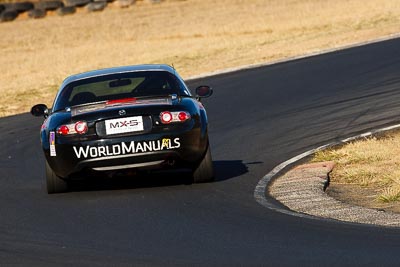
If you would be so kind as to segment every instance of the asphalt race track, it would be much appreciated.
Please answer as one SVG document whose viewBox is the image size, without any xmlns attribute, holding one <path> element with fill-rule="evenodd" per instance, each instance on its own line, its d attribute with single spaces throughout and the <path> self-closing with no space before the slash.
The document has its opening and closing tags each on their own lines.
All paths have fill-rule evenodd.
<svg viewBox="0 0 400 267">
<path fill-rule="evenodd" d="M 84 185 L 67 194 L 47 195 L 44 188 L 44 158 L 40 149 L 39 130 L 42 120 L 26 114 L 0 119 L 0 265 L 56 266 L 60 265 L 113 266 L 129 265 L 236 266 L 297 266 L 301 265 L 332 266 L 400 266 L 400 230 L 293 217 L 266 209 L 255 201 L 253 193 L 258 181 L 276 165 L 307 150 L 328 142 L 376 128 L 400 122 L 400 39 L 388 41 L 281 64 L 216 76 L 189 82 L 190 87 L 209 83 L 214 89 L 214 96 L 204 101 L 210 120 L 210 135 L 217 182 L 206 184 L 186 185 L 183 175 L 172 175 L 103 182 L 98 186 Z"/>
</svg>

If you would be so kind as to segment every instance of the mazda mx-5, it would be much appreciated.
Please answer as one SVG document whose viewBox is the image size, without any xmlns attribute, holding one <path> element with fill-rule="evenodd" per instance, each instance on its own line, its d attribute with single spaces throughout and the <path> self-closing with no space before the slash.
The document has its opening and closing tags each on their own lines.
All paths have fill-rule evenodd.
<svg viewBox="0 0 400 267">
<path fill-rule="evenodd" d="M 150 172 L 154 170 L 179 169 L 188 169 L 194 182 L 207 182 L 213 180 L 213 170 L 208 133 L 208 119 L 201 99 L 212 95 L 212 89 L 208 86 L 197 86 L 194 97 L 184 82 L 173 67 L 165 65 L 138 65 L 97 70 L 70 76 L 61 84 L 51 109 L 42 103 L 32 107 L 31 112 L 34 116 L 44 116 L 45 120 L 40 130 L 41 142 L 45 157 L 47 189 L 48 193 L 66 192 L 72 180 L 88 176 L 92 173 L 101 174 L 130 170 Z"/>
</svg>

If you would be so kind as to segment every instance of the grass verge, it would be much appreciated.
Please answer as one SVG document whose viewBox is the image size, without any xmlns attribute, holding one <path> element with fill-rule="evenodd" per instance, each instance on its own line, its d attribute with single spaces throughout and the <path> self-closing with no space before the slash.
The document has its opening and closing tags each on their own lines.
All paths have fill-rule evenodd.
<svg viewBox="0 0 400 267">
<path fill-rule="evenodd" d="M 62 17 L 51 15 L 43 19 L 33 20 L 23 16 L 14 22 L 0 23 L 0 34 L 2 41 L 0 45 L 0 96 L 2 103 L 0 109 L 0 117 L 29 111 L 30 107 L 39 101 L 51 105 L 57 87 L 66 76 L 83 71 L 114 66 L 147 63 L 162 63 L 173 64 L 184 77 L 241 65 L 259 63 L 304 54 L 357 42 L 368 40 L 398 32 L 400 21 L 400 6 L 397 0 L 339 0 L 335 1 L 315 0 L 291 0 L 287 1 L 275 0 L 198 0 L 176 1 L 169 0 L 158 4 L 151 4 L 141 1 L 126 10 L 111 7 L 100 13 L 87 13 L 82 10 L 74 15 Z"/>
<path fill-rule="evenodd" d="M 311 161 L 317 162 L 320 161 L 334 161 L 336 165 L 330 176 L 330 183 L 336 185 L 354 185 L 363 187 L 376 194 L 372 202 L 388 203 L 400 200 L 400 155 L 398 152 L 400 149 L 400 131 L 397 131 L 388 133 L 381 137 L 372 137 L 353 142 L 346 144 L 339 148 L 334 148 L 318 152 Z"/>
</svg>

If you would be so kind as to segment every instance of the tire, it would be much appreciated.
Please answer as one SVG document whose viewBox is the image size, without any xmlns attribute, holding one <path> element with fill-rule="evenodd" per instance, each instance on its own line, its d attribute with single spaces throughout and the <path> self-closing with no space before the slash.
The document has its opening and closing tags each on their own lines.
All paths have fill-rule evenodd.
<svg viewBox="0 0 400 267">
<path fill-rule="evenodd" d="M 68 191 L 68 183 L 64 180 L 57 176 L 46 161 L 46 178 L 47 190 L 48 194 L 60 193 Z"/>
<path fill-rule="evenodd" d="M 82 7 L 90 3 L 90 0 L 65 0 L 66 7 L 67 6 L 69 6 Z"/>
<path fill-rule="evenodd" d="M 212 162 L 211 151 L 209 146 L 208 144 L 207 149 L 205 155 L 201 161 L 197 168 L 194 169 L 193 174 L 193 182 L 195 183 L 199 183 L 210 182 L 214 180 L 213 164 Z"/>
<path fill-rule="evenodd" d="M 86 7 L 89 12 L 95 12 L 105 10 L 103 9 L 107 6 L 107 2 L 106 1 L 100 2 L 101 1 L 97 2 L 93 2 L 89 3 Z"/>
<path fill-rule="evenodd" d="M 20 13 L 28 11 L 34 9 L 34 7 L 33 3 L 29 2 L 17 2 L 12 4 L 12 8 L 16 11 Z"/>
<path fill-rule="evenodd" d="M 6 7 L 4 5 L 0 4 L 0 14 L 4 13 L 2 12 L 5 11 Z"/>
<path fill-rule="evenodd" d="M 65 7 L 62 7 L 58 9 L 57 10 L 57 14 L 61 16 L 73 14 L 76 12 L 76 8 L 73 6 L 69 6 Z"/>
<path fill-rule="evenodd" d="M 4 7 L 4 11 L 12 11 L 14 10 L 14 6 L 13 3 L 2 3 L 4 4 L 0 4 Z"/>
<path fill-rule="evenodd" d="M 3 12 L 0 16 L 0 21 L 2 22 L 6 22 L 15 20 L 18 16 L 18 12 L 13 10 L 7 11 L 7 10 Z"/>
<path fill-rule="evenodd" d="M 38 2 L 35 4 L 35 8 L 40 9 L 49 10 L 53 11 L 58 9 L 59 8 L 63 7 L 64 5 L 62 1 L 52 0 L 54 1 L 48 1 Z"/>
<path fill-rule="evenodd" d="M 35 9 L 28 11 L 28 16 L 31 18 L 37 19 L 40 18 L 44 18 L 46 15 L 46 10 L 42 9 Z"/>
<path fill-rule="evenodd" d="M 135 4 L 135 0 L 118 0 L 115 2 L 118 7 L 123 8 L 127 8 L 132 5 Z"/>
</svg>

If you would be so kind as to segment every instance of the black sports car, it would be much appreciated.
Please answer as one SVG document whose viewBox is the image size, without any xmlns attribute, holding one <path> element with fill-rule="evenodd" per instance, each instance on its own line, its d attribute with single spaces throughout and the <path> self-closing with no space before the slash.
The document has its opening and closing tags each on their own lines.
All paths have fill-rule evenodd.
<svg viewBox="0 0 400 267">
<path fill-rule="evenodd" d="M 208 122 L 206 112 L 199 99 L 212 95 L 213 90 L 208 86 L 200 86 L 193 97 L 182 79 L 171 66 L 163 65 L 140 65 L 97 70 L 71 76 L 64 80 L 57 94 L 52 109 L 41 103 L 32 107 L 31 112 L 34 116 L 42 116 L 46 118 L 41 128 L 41 142 L 46 160 L 47 193 L 67 192 L 69 182 L 77 177 L 85 177 L 85 173 L 92 173 L 121 171 L 186 168 L 191 170 L 194 182 L 205 182 L 213 180 L 213 170 L 208 135 Z"/>
</svg>

